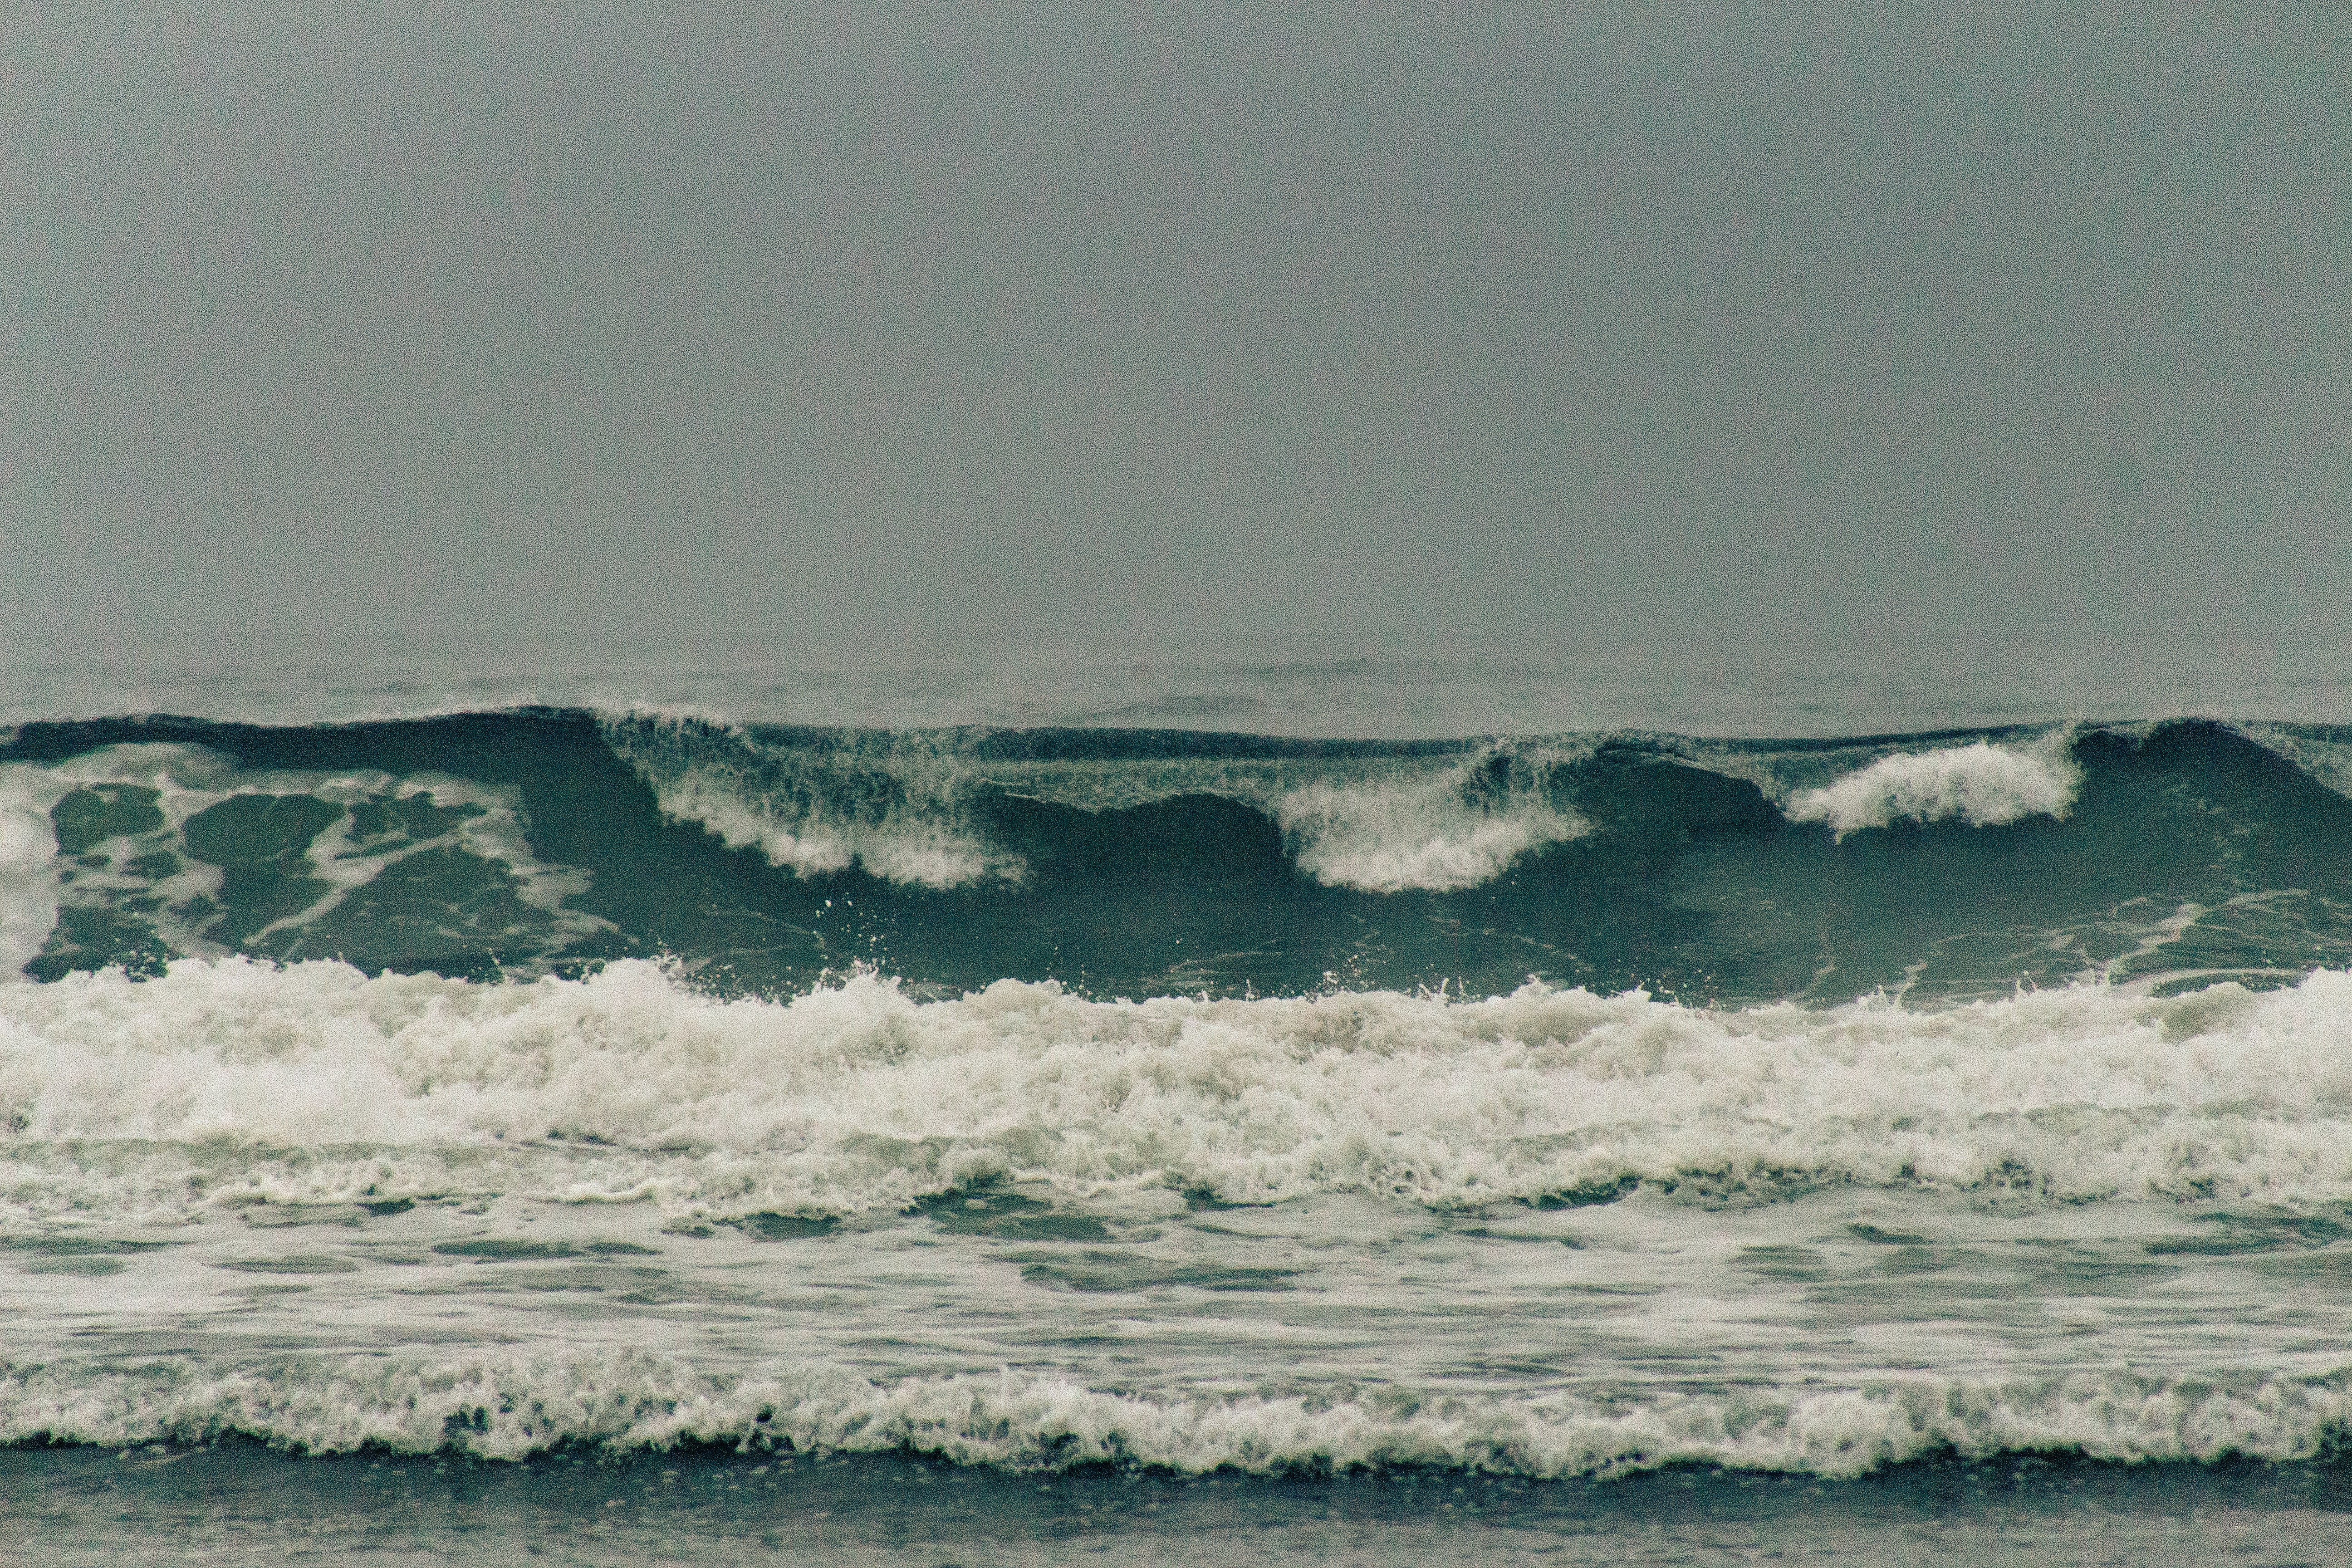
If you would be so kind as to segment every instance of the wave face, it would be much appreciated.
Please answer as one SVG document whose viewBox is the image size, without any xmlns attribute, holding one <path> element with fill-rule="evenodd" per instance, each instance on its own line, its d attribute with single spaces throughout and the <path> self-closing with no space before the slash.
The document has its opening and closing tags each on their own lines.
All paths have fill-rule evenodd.
<svg viewBox="0 0 2352 1568">
<path fill-rule="evenodd" d="M 510 1458 L 568 1445 L 918 1452 L 1012 1469 L 1106 1464 L 1266 1473 L 1430 1465 L 1526 1477 L 1606 1476 L 1690 1462 L 1843 1477 L 1916 1459 L 2056 1450 L 2157 1463 L 2325 1457 L 2352 1431 L 2352 865 L 2351 732 L 2178 721 L 1801 742 L 1605 735 L 1399 743 L 1093 731 L 815 731 L 536 710 L 297 729 L 164 719 L 25 725 L 1 749 L 0 1211 L 0 1443 L 191 1444 L 238 1434 L 310 1454 L 373 1447 Z"/>
<path fill-rule="evenodd" d="M 0 962 L 41 979 L 113 965 L 152 974 L 176 957 L 338 957 L 363 968 L 476 976 L 572 973 L 615 957 L 672 957 L 722 993 L 796 990 L 864 963 L 941 995 L 1009 978 L 1058 981 L 1086 994 L 1299 994 L 1330 985 L 1507 993 L 1526 980 L 1717 1002 L 1981 994 L 2081 978 L 2211 973 L 2282 979 L 2352 955 L 2352 802 L 2322 782 L 2342 742 L 2329 731 L 2251 733 L 2202 722 L 1841 742 L 1704 742 L 1654 735 L 1451 742 L 1322 742 L 1131 731 L 787 731 L 652 718 L 520 712 L 296 730 L 161 720 L 24 726 L 0 752 Z"/>
<path fill-rule="evenodd" d="M 166 720 L 24 726 L 0 752 L 0 963 L 39 978 L 112 966 L 152 974 L 176 957 L 340 958 L 362 968 L 481 977 L 574 973 L 616 957 L 672 957 L 721 994 L 790 992 L 866 964 L 931 995 L 1049 978 L 1087 995 L 1298 994 L 1336 986 L 1505 994 L 1528 979 L 1727 1005 L 1887 994 L 1945 1000 L 2098 976 L 2116 981 L 2177 973 L 2278 981 L 2352 957 L 2352 803 L 2326 782 L 2345 738 L 2323 730 L 2251 731 L 2202 722 L 1801 743 L 1618 735 L 1465 742 L 1311 742 L 1173 732 L 792 731 L 631 715 L 523 712 L 288 730 Z"/>
</svg>

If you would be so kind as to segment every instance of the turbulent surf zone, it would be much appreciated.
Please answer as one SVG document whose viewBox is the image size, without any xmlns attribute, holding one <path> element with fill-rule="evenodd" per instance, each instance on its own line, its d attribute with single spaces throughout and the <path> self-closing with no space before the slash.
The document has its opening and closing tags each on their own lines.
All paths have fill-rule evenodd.
<svg viewBox="0 0 2352 1568">
<path fill-rule="evenodd" d="M 2352 802 L 2339 793 L 2344 733 L 2189 722 L 1764 743 L 1619 734 L 1393 744 L 1122 731 L 788 731 L 655 715 L 527 711 L 290 730 L 160 719 L 23 726 L 0 757 L 0 1442 L 144 1447 L 252 1439 L 297 1454 L 530 1455 L 717 1446 L 751 1454 L 909 1454 L 1002 1471 L 1309 1474 L 1427 1469 L 1528 1479 L 1625 1476 L 1684 1465 L 1844 1478 L 1914 1462 L 2034 1453 L 2161 1463 L 2329 1458 L 2352 1421 L 2345 1285 L 2352 1250 Z"/>
</svg>

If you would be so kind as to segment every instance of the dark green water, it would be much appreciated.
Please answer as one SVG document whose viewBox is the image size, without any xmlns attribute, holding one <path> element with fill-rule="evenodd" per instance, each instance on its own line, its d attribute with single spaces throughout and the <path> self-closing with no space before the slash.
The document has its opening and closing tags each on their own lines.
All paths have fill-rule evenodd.
<svg viewBox="0 0 2352 1568">
<path fill-rule="evenodd" d="M 1609 993 L 1636 985 L 1687 1002 L 1838 1001 L 1882 989 L 1926 999 L 2168 973 L 2286 978 L 2352 957 L 2352 803 L 2284 753 L 2334 760 L 2346 739 L 2333 731 L 2247 732 L 2213 723 L 1956 733 L 1877 741 L 1706 742 L 1651 735 L 1455 742 L 1315 742 L 1164 731 L 797 731 L 536 710 L 288 730 L 173 720 L 26 725 L 0 750 L 58 846 L 55 923 L 20 962 L 37 978 L 115 964 L 150 973 L 179 953 L 312 959 L 478 978 L 579 970 L 614 956 L 672 956 L 720 992 L 787 993 L 865 963 L 940 995 L 1007 978 L 1055 979 L 1088 995 L 1294 994 L 1336 987 L 1499 994 L 1532 977 Z"/>
</svg>

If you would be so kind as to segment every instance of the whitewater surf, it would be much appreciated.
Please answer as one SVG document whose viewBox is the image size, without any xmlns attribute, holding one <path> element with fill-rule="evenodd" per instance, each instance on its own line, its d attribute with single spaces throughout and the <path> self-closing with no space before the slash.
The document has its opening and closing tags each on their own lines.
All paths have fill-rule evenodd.
<svg viewBox="0 0 2352 1568">
<path fill-rule="evenodd" d="M 168 1517 L 182 1457 L 234 1495 L 273 1450 L 358 1510 L 424 1507 L 383 1474 L 505 1475 L 513 1510 L 604 1487 L 585 1508 L 681 1508 L 679 1462 L 719 1500 L 843 1488 L 841 1561 L 874 1552 L 882 1498 L 968 1476 L 983 1516 L 1024 1476 L 1068 1510 L 1201 1509 L 1194 1484 L 1419 1487 L 1520 1520 L 1633 1519 L 1682 1476 L 1721 1525 L 1767 1542 L 1797 1527 L 1741 1478 L 1838 1484 L 1836 1509 L 1951 1515 L 1941 1476 L 2006 1477 L 2008 1508 L 2078 1520 L 2021 1462 L 2156 1467 L 2226 1493 L 2322 1485 L 2352 1417 L 2352 731 L 2187 721 L 1768 742 L 1624 732 L 1423 742 L 1313 741 L 1174 731 L 805 729 L 624 710 L 522 710 L 309 726 L 155 718 L 21 724 L 0 751 L 0 1440 L 29 1453 L 110 1454 L 128 1517 Z M 26 1509 L 95 1480 L 16 1458 L 7 1484 Z M 2091 1487 L 2162 1539 L 2173 1493 Z M 1272 1529 L 1302 1494 L 1274 1489 L 1213 1515 Z M 1538 1536 L 1502 1531 L 1427 1549 L 1503 1561 Z"/>
</svg>

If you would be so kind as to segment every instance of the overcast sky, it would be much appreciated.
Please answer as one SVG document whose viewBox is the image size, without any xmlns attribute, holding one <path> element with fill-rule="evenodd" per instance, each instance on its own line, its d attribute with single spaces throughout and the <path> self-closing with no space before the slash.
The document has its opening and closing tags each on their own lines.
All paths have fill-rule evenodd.
<svg viewBox="0 0 2352 1568">
<path fill-rule="evenodd" d="M 2352 582 L 2352 12 L 2342 6 L 1869 5 L 784 7 L 203 5 L 126 4 L 7 8 L 0 45 L 0 613 L 14 645 L 173 658 L 594 663 L 709 658 L 1334 657 L 1489 647 L 1968 658 L 2003 649 L 2344 644 Z"/>
</svg>

